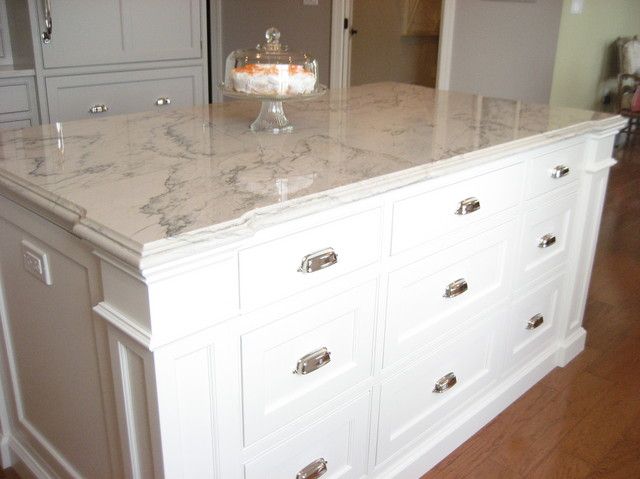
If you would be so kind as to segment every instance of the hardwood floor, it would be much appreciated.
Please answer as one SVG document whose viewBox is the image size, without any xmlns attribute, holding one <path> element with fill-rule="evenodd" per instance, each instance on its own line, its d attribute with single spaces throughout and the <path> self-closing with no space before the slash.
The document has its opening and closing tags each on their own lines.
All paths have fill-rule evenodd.
<svg viewBox="0 0 640 479">
<path fill-rule="evenodd" d="M 584 324 L 588 332 L 586 349 L 566 367 L 556 369 L 421 479 L 471 478 L 475 479 L 544 478 L 580 479 L 587 478 L 640 479 L 640 132 L 632 141 L 616 153 L 619 163 L 611 173 Z"/>
</svg>

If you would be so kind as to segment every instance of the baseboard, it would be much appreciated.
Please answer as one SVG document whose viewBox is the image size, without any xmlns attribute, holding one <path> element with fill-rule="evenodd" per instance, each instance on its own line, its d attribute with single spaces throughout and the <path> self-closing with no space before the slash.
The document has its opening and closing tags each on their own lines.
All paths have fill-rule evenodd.
<svg viewBox="0 0 640 479">
<path fill-rule="evenodd" d="M 405 479 L 409 477 L 419 477 L 432 468 L 499 414 L 558 365 L 557 360 L 558 349 L 554 348 L 539 356 L 537 361 L 518 371 L 499 384 L 456 417 L 455 421 L 435 436 L 432 436 L 421 444 L 414 445 L 411 451 L 398 459 L 374 472 L 373 477 L 380 478 L 388 478 Z M 577 348 L 575 341 L 563 347 L 563 351 L 567 351 L 565 359 Z"/>
<path fill-rule="evenodd" d="M 563 367 L 565 366 L 579 354 L 584 350 L 586 339 L 586 331 L 584 328 L 580 327 L 563 341 L 559 345 L 556 354 L 556 361 L 558 366 Z"/>
<path fill-rule="evenodd" d="M 1 468 L 5 469 L 13 466 L 14 462 L 14 458 L 9 445 L 9 436 L 6 434 L 0 434 L 0 458 Z"/>
</svg>

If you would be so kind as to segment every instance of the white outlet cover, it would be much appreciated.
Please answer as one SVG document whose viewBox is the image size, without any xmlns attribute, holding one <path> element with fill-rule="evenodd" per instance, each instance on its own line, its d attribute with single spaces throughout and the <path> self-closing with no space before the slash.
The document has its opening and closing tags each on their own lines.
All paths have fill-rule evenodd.
<svg viewBox="0 0 640 479">
<path fill-rule="evenodd" d="M 318 0 L 303 0 L 303 5 L 308 6 L 318 6 Z"/>
<path fill-rule="evenodd" d="M 26 271 L 46 285 L 50 286 L 52 283 L 51 275 L 47 253 L 27 240 L 22 240 L 21 245 L 23 266 Z"/>
</svg>

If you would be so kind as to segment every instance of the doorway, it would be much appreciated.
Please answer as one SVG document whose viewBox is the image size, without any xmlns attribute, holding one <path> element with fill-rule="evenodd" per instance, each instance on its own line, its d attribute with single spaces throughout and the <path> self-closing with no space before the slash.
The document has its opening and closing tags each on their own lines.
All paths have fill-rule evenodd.
<svg viewBox="0 0 640 479">
<path fill-rule="evenodd" d="M 398 81 L 448 90 L 450 69 L 455 9 L 455 0 L 333 0 L 331 83 L 332 88 L 384 81 Z"/>
</svg>

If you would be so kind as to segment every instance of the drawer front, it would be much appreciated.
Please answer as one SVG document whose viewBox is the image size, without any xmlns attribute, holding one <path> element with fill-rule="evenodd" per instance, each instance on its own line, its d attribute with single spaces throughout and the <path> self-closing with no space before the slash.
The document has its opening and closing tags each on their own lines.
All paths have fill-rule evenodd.
<svg viewBox="0 0 640 479">
<path fill-rule="evenodd" d="M 570 234 L 575 205 L 576 195 L 572 194 L 563 198 L 545 203 L 525 214 L 523 230 L 520 242 L 520 252 L 522 284 L 529 282 L 537 276 L 557 267 L 566 261 L 568 255 L 570 242 Z"/>
<path fill-rule="evenodd" d="M 507 260 L 515 238 L 515 222 L 510 222 L 491 231 L 451 247 L 444 253 L 435 254 L 389 274 L 389 282 L 384 365 L 387 367 L 403 357 L 431 342 L 436 341 L 444 334 L 456 328 L 477 312 L 506 297 L 509 286 Z M 460 279 L 465 281 L 467 289 L 455 291 L 449 285 Z"/>
<path fill-rule="evenodd" d="M 393 221 L 392 254 L 395 254 L 455 230 L 461 229 L 484 218 L 517 205 L 521 196 L 524 168 L 523 164 L 515 165 L 433 191 L 397 202 L 393 209 Z M 472 207 L 458 213 L 461 202 L 474 197 L 479 203 L 479 209 Z"/>
<path fill-rule="evenodd" d="M 377 283 L 374 281 L 317 304 L 306 307 L 301 311 L 242 336 L 242 364 L 245 444 L 250 444 L 291 421 L 319 406 L 372 374 L 372 357 Z"/>
<path fill-rule="evenodd" d="M 563 276 L 558 276 L 537 286 L 525 296 L 514 303 L 511 311 L 508 317 L 509 343 L 507 365 L 512 369 L 521 365 L 542 351 L 553 342 L 557 330 L 558 316 L 561 298 L 561 291 Z"/>
<path fill-rule="evenodd" d="M 201 69 L 196 67 L 82 75 L 62 77 L 47 77 L 46 85 L 50 117 L 51 121 L 65 121 L 90 118 L 99 118 L 103 116 L 155 110 L 190 107 L 202 103 L 203 94 Z"/>
<path fill-rule="evenodd" d="M 375 262 L 380 258 L 381 226 L 381 210 L 375 209 L 335 221 L 240 251 L 239 255 L 241 304 L 245 310 L 269 303 L 331 280 L 339 276 Z M 318 269 L 312 272 L 304 272 L 300 271 L 304 258 L 310 259 L 306 264 Z M 336 253 L 336 257 L 330 257 L 329 249 Z"/>
<path fill-rule="evenodd" d="M 298 479 L 302 471 L 318 468 L 320 472 L 326 468 L 326 472 L 311 477 L 322 477 L 328 479 L 354 479 L 364 477 L 366 473 L 370 404 L 370 396 L 367 395 L 356 400 L 317 424 L 244 465 L 244 479 Z M 322 461 L 326 461 L 326 466 L 322 466 Z"/>
<path fill-rule="evenodd" d="M 24 84 L 0 85 L 0 114 L 9 113 L 24 112 L 29 111 L 30 107 L 29 98 L 29 91 L 28 86 L 25 82 Z"/>
<path fill-rule="evenodd" d="M 563 186 L 577 180 L 583 167 L 583 145 L 581 144 L 556 151 L 528 160 L 527 167 L 527 198 L 529 199 Z"/>
<path fill-rule="evenodd" d="M 504 313 L 500 312 L 478 317 L 471 327 L 454 340 L 441 346 L 436 353 L 408 364 L 405 371 L 391 378 L 382 384 L 377 457 L 377 465 L 382 463 L 401 448 L 418 437 L 447 423 L 448 417 L 476 394 L 489 385 L 496 376 L 500 348 L 495 347 L 498 332 L 502 326 Z M 450 372 L 455 376 L 455 385 L 447 376 Z"/>
</svg>

